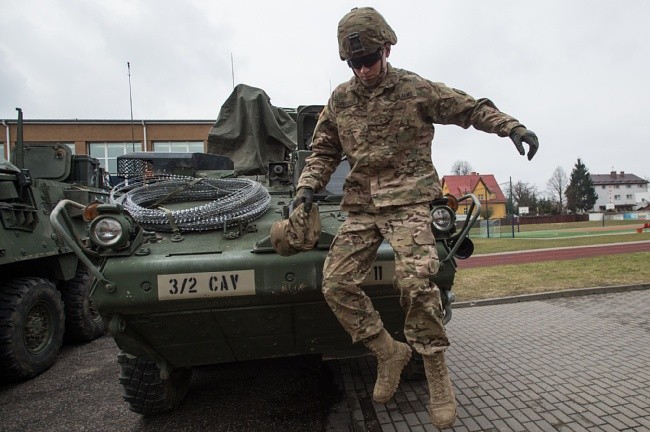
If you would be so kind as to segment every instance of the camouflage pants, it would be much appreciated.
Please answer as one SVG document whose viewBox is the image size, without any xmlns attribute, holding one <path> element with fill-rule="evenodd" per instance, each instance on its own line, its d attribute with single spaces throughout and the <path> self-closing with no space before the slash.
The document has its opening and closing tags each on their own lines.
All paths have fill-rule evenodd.
<svg viewBox="0 0 650 432">
<path fill-rule="evenodd" d="M 431 218 L 427 203 L 381 209 L 379 213 L 350 212 L 346 220 L 340 228 L 333 242 L 324 265 L 323 292 L 326 300 L 342 325 L 355 342 L 371 338 L 383 330 L 383 324 L 370 299 L 360 286 L 375 258 L 381 242 L 386 239 L 395 252 L 395 271 L 394 286 L 400 291 L 400 303 L 406 314 L 404 333 L 407 341 L 419 354 L 430 355 L 450 345 L 444 328 L 440 292 L 436 285 L 429 280 L 429 276 L 437 274 L 439 264 L 434 238 L 430 228 Z"/>
</svg>

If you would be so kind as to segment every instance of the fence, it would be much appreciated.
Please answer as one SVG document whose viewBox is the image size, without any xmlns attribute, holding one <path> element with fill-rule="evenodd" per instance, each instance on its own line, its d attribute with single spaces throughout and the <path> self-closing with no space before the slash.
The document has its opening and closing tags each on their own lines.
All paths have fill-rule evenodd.
<svg viewBox="0 0 650 432">
<path fill-rule="evenodd" d="M 561 223 L 578 222 L 583 222 L 589 220 L 589 214 L 564 214 L 560 215 L 554 215 L 532 216 L 519 216 L 518 223 L 523 225 L 528 224 Z M 503 223 L 510 223 L 509 217 Z"/>
<path fill-rule="evenodd" d="M 497 238 L 501 237 L 501 219 L 491 219 L 489 220 L 480 220 L 480 226 L 478 232 L 474 232 L 477 237 L 484 237 Z"/>
</svg>

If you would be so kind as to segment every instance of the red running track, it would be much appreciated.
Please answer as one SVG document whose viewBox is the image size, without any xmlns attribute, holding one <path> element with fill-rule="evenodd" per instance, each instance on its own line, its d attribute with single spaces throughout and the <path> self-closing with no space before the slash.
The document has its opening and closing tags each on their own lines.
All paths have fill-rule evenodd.
<svg viewBox="0 0 650 432">
<path fill-rule="evenodd" d="M 640 241 L 642 242 L 620 243 L 604 245 L 536 250 L 524 251 L 508 253 L 499 253 L 473 256 L 465 260 L 456 259 L 459 268 L 469 268 L 527 263 L 554 260 L 567 260 L 625 253 L 650 252 L 650 241 Z"/>
</svg>

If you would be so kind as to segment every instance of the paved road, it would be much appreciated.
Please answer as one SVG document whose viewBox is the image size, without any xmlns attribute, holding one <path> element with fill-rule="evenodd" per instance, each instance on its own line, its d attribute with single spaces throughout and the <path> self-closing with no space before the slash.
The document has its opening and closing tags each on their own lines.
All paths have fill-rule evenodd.
<svg viewBox="0 0 650 432">
<path fill-rule="evenodd" d="M 627 292 L 457 309 L 448 329 L 453 345 L 448 351 L 448 360 L 459 404 L 459 415 L 454 431 L 650 431 L 650 289 Z M 417 381 L 403 382 L 393 401 L 385 405 L 373 404 L 370 398 L 375 372 L 372 357 L 323 363 L 312 358 L 280 359 L 196 369 L 187 398 L 176 412 L 152 418 L 144 418 L 129 411 L 121 397 L 115 360 L 117 349 L 108 336 L 89 344 L 65 348 L 53 368 L 27 383 L 0 386 L 0 431 L 313 431 L 433 431 L 428 419 L 426 382 Z"/>
<path fill-rule="evenodd" d="M 116 357 L 118 350 L 112 338 L 106 336 L 85 345 L 65 347 L 52 368 L 30 381 L 19 384 L 0 386 L 0 431 L 33 431 L 56 432 L 85 431 L 224 431 L 255 431 L 265 432 L 288 431 L 319 431 L 325 429 L 325 411 L 343 399 L 343 393 L 336 386 L 328 365 L 313 357 L 305 357 L 236 363 L 214 367 L 195 368 L 189 392 L 182 405 L 174 412 L 152 417 L 143 417 L 130 411 L 121 396 Z"/>
<path fill-rule="evenodd" d="M 554 260 L 566 260 L 616 254 L 627 253 L 646 252 L 650 251 L 650 241 L 637 241 L 639 242 L 619 243 L 604 245 L 598 245 L 579 247 L 554 248 L 534 250 L 477 255 L 472 256 L 465 260 L 457 260 L 459 269 L 509 264 L 516 264 Z"/>
</svg>

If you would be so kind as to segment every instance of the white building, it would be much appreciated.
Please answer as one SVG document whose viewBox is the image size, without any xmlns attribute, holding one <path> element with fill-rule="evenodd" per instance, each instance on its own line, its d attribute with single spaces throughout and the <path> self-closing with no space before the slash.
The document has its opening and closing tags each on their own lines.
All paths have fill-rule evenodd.
<svg viewBox="0 0 650 432">
<path fill-rule="evenodd" d="M 601 212 L 609 209 L 619 211 L 633 211 L 648 205 L 648 181 L 633 174 L 627 174 L 622 171 L 619 173 L 613 171 L 608 174 L 589 174 L 594 185 L 598 197 L 592 211 Z"/>
</svg>

